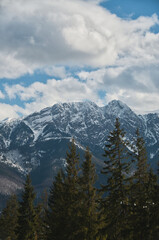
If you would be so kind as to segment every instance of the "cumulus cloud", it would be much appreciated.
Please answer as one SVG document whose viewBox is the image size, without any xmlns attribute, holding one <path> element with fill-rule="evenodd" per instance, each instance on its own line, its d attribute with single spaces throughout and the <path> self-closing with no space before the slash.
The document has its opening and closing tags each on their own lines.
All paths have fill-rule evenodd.
<svg viewBox="0 0 159 240">
<path fill-rule="evenodd" d="M 9 85 L 5 85 L 5 92 L 10 99 L 11 100 L 18 98 L 24 103 L 24 108 L 11 107 L 15 115 L 18 112 L 24 115 L 26 115 L 52 105 L 58 102 L 74 102 L 88 100 L 94 101 L 101 106 L 106 105 L 110 100 L 117 99 L 123 101 L 137 113 L 142 113 L 151 112 L 157 110 L 159 105 L 159 95 L 158 97 L 159 87 L 158 82 L 159 70 L 157 65 L 152 65 L 147 68 L 139 66 L 131 67 L 120 67 L 104 68 L 94 71 L 88 72 L 84 71 L 77 74 L 79 78 L 71 77 L 67 77 L 58 81 L 55 79 L 50 79 L 45 83 L 35 82 L 27 87 L 22 86 L 21 84 Z M 100 91 L 107 93 L 100 99 Z"/>
<path fill-rule="evenodd" d="M 33 74 L 36 69 L 44 72 L 52 78 L 59 78 L 48 80 L 46 84 L 37 81 L 25 88 L 22 84 L 9 85 L 5 85 L 5 92 L 10 100 L 18 98 L 24 103 L 24 109 L 17 106 L 1 105 L 5 115 L 9 114 L 14 117 L 20 112 L 22 114 L 28 114 L 58 102 L 91 100 L 100 105 L 104 105 L 109 101 L 113 99 L 120 99 L 126 103 L 136 111 L 141 112 L 158 109 L 159 101 L 158 93 L 159 87 L 158 82 L 159 70 L 159 33 L 155 33 L 151 32 L 151 28 L 159 23 L 158 17 L 155 13 L 152 17 L 140 17 L 134 20 L 130 19 L 122 19 L 111 13 L 97 4 L 102 1 L 94 0 L 31 0 L 0 0 L 0 78 L 17 78 L 27 73 Z M 88 72 L 84 70 L 78 73 L 78 78 L 72 77 L 66 70 L 65 66 L 78 66 L 81 70 L 88 66 L 92 70 Z M 101 99 L 98 94 L 101 90 L 106 92 L 106 96 Z M 0 91 L 0 98 L 5 98 L 4 94 Z"/>
<path fill-rule="evenodd" d="M 26 73 L 31 73 L 38 68 L 42 68 L 47 65 L 49 66 L 65 64 L 98 67 L 117 64 L 135 64 L 142 61 L 147 62 L 151 61 L 156 62 L 159 58 L 159 35 L 149 32 L 151 27 L 159 23 L 157 15 L 150 17 L 141 17 L 135 20 L 123 20 L 98 5 L 99 1 L 69 0 L 54 0 L 56 1 L 48 0 L 27 0 L 29 1 L 19 0 L 15 1 L 11 0 L 1 0 L 0 11 L 0 50 L 1 54 L 0 59 L 0 77 L 15 78 Z"/>
<path fill-rule="evenodd" d="M 18 109 L 19 112 L 26 115 L 27 114 L 40 110 L 45 107 L 51 106 L 56 103 L 59 102 L 76 102 L 80 101 L 89 100 L 99 103 L 100 102 L 98 94 L 98 90 L 93 89 L 89 88 L 85 82 L 81 82 L 77 79 L 72 77 L 69 77 L 58 81 L 54 79 L 52 79 L 48 80 L 46 84 L 38 82 L 33 83 L 29 87 L 25 87 L 19 84 L 18 84 L 11 86 L 6 85 L 5 87 L 5 91 L 8 96 L 11 100 L 16 98 L 17 97 L 21 99 L 21 100 L 25 102 L 25 106 L 24 109 Z"/>
<path fill-rule="evenodd" d="M 27 73 L 32 74 L 33 74 L 34 69 L 33 65 L 29 64 L 30 63 L 26 64 L 24 63 L 20 60 L 16 59 L 16 54 L 12 53 L 4 53 L 2 50 L 0 53 L 0 78 L 6 78 L 13 79 L 18 77 Z"/>
<path fill-rule="evenodd" d="M 3 120 L 9 117 L 12 118 L 17 118 L 19 117 L 19 113 L 22 113 L 24 110 L 20 107 L 17 105 L 12 105 L 1 103 L 0 104 L 0 120 Z"/>
<path fill-rule="evenodd" d="M 49 67 L 45 67 L 44 72 L 49 76 L 53 76 L 59 78 L 65 78 L 67 74 L 66 72 L 65 67 L 61 66 L 51 66 Z"/>
<path fill-rule="evenodd" d="M 158 65 L 152 64 L 146 67 L 144 66 L 133 66 L 129 67 L 127 66 L 113 67 L 100 69 L 96 71 L 88 72 L 83 71 L 78 74 L 83 81 L 87 82 L 87 86 L 93 89 L 101 89 L 106 92 L 106 96 L 103 100 L 103 105 L 114 99 L 117 99 L 122 101 L 129 105 L 132 109 L 138 113 L 152 112 L 158 109 L 159 103 L 159 98 L 158 94 L 159 90 L 159 83 L 158 85 L 159 77 L 159 70 Z"/>
</svg>

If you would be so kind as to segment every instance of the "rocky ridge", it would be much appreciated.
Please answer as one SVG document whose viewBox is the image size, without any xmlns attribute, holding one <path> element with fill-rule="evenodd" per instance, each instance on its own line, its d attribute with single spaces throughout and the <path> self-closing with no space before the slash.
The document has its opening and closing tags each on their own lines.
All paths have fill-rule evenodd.
<svg viewBox="0 0 159 240">
<path fill-rule="evenodd" d="M 22 179 L 26 173 L 31 172 L 34 184 L 38 187 L 41 188 L 48 185 L 57 171 L 58 167 L 65 166 L 65 154 L 70 140 L 74 137 L 79 151 L 82 153 L 85 147 L 88 145 L 94 157 L 94 160 L 99 170 L 103 160 L 102 158 L 103 150 L 109 132 L 113 129 L 115 120 L 118 116 L 122 127 L 126 132 L 126 138 L 132 142 L 134 138 L 136 129 L 139 128 L 141 134 L 145 139 L 149 160 L 153 168 L 156 169 L 159 151 L 159 116 L 157 113 L 142 115 L 137 115 L 125 104 L 120 101 L 114 100 L 104 107 L 98 107 L 95 103 L 91 102 L 63 103 L 53 105 L 53 106 L 34 113 L 22 119 L 18 119 L 8 120 L 0 122 L 0 165 L 2 165 L 0 173 L 0 177 L 8 179 L 6 172 L 9 171 L 14 172 L 14 176 L 16 175 L 14 184 L 17 184 L 18 179 Z M 0 191 L 3 195 L 3 191 L 0 185 Z"/>
</svg>

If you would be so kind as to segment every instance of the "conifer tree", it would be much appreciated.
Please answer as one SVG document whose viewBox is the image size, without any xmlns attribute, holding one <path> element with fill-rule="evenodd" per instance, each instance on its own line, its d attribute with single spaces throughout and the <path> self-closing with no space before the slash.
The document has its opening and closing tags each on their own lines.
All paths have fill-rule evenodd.
<svg viewBox="0 0 159 240">
<path fill-rule="evenodd" d="M 5 208 L 3 210 L 0 217 L 0 239 L 4 240 L 8 239 L 15 240 L 17 239 L 16 230 L 18 222 L 18 203 L 16 195 L 12 195 L 7 202 L 7 204 Z"/>
<path fill-rule="evenodd" d="M 86 240 L 92 240 L 96 239 L 98 232 L 99 225 L 98 208 L 99 194 L 97 194 L 97 190 L 94 185 L 95 185 L 96 179 L 97 177 L 95 171 L 95 166 L 92 162 L 92 156 L 87 147 L 85 154 L 85 160 L 82 165 L 82 173 L 80 186 L 81 196 L 80 195 L 81 203 L 81 211 L 80 209 L 81 214 L 80 229 L 80 233 L 81 239 Z"/>
<path fill-rule="evenodd" d="M 143 187 L 143 185 L 145 186 L 148 181 L 148 165 L 147 152 L 145 147 L 145 143 L 143 137 L 141 137 L 138 129 L 137 129 L 136 133 L 136 137 L 135 152 L 134 150 L 136 160 L 137 168 L 136 172 L 135 173 L 135 177 L 137 181 L 138 185 L 140 189 L 139 189 L 140 191 Z"/>
<path fill-rule="evenodd" d="M 41 196 L 40 203 L 39 201 L 35 209 L 36 210 L 37 218 L 37 236 L 38 240 L 46 240 L 47 238 L 48 227 L 47 220 L 48 203 L 48 194 L 46 190 L 44 190 Z"/>
<path fill-rule="evenodd" d="M 49 199 L 48 200 L 48 204 L 49 208 L 47 212 L 47 227 L 48 225 L 47 232 L 47 240 L 58 240 L 65 239 L 66 233 L 67 230 L 65 226 L 65 222 L 67 217 L 66 206 L 66 194 L 63 181 L 63 175 L 61 171 L 59 171 L 53 182 L 53 184 L 50 189 Z"/>
<path fill-rule="evenodd" d="M 67 163 L 66 167 L 67 179 L 71 184 L 75 185 L 78 181 L 79 165 L 79 156 L 76 152 L 75 140 L 73 138 L 72 141 L 69 147 L 69 151 L 67 151 L 66 156 L 66 163 Z"/>
<path fill-rule="evenodd" d="M 51 187 L 49 199 L 49 205 L 48 222 L 50 231 L 48 239 L 54 239 L 58 240 L 64 239 L 71 240 L 78 239 L 77 237 L 79 229 L 79 214 L 80 216 L 79 209 L 79 156 L 76 152 L 76 147 L 73 139 L 69 147 L 69 152 L 67 152 L 66 161 L 67 165 L 66 166 L 66 172 L 65 176 L 59 172 L 52 187 Z"/>
<path fill-rule="evenodd" d="M 129 236 L 126 234 L 129 234 L 128 216 L 128 207 L 127 188 L 127 184 L 128 180 L 127 176 L 129 173 L 128 155 L 127 148 L 128 142 L 124 140 L 125 135 L 124 131 L 120 128 L 120 124 L 118 119 L 116 119 L 115 126 L 114 130 L 110 134 L 108 137 L 108 142 L 105 146 L 105 152 L 104 157 L 105 155 L 106 160 L 104 161 L 105 165 L 102 172 L 105 176 L 106 180 L 106 184 L 101 186 L 101 190 L 104 194 L 101 206 L 104 218 L 105 225 L 102 231 L 103 235 L 107 236 L 109 240 L 114 240 L 129 239 Z"/>
<path fill-rule="evenodd" d="M 132 208 L 132 223 L 134 239 L 147 239 L 146 236 L 148 236 L 148 228 L 149 222 L 148 207 L 148 184 L 149 176 L 148 171 L 147 154 L 144 139 L 140 136 L 139 131 L 137 128 L 136 135 L 136 141 L 134 151 L 134 160 L 136 163 L 136 169 L 135 173 L 133 177 L 134 184 L 133 185 L 131 204 Z"/>
<path fill-rule="evenodd" d="M 158 164 L 158 169 L 157 182 L 156 189 L 154 197 L 155 207 L 155 221 L 154 219 L 155 223 L 155 227 L 156 237 L 157 235 L 156 239 L 159 239 L 159 161 Z"/>
<path fill-rule="evenodd" d="M 22 200 L 20 203 L 19 211 L 18 224 L 17 232 L 18 234 L 18 240 L 37 240 L 37 216 L 34 205 L 35 196 L 34 189 L 31 183 L 31 179 L 30 179 L 29 175 L 27 175 L 25 184 L 24 185 L 24 190 L 22 194 Z"/>
<path fill-rule="evenodd" d="M 148 194 L 147 206 L 148 212 L 148 240 L 150 240 L 159 239 L 159 207 L 158 203 L 159 199 L 159 189 L 157 181 L 157 175 L 155 175 L 151 168 L 148 174 L 147 195 Z"/>
<path fill-rule="evenodd" d="M 67 154 L 66 159 L 67 166 L 66 167 L 66 176 L 64 182 L 65 189 L 66 195 L 66 201 L 65 206 L 67 210 L 67 215 L 65 223 L 67 230 L 66 239 L 71 240 L 77 239 L 79 228 L 80 205 L 79 200 L 79 170 L 80 172 L 79 163 L 79 156 L 76 151 L 76 148 L 74 139 L 72 139 L 72 141 L 69 147 L 69 152 L 65 153 Z"/>
</svg>

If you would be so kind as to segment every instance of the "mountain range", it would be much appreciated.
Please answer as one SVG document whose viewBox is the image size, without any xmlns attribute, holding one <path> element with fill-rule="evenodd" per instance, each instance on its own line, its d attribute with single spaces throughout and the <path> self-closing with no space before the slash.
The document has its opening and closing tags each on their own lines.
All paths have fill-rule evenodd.
<svg viewBox="0 0 159 240">
<path fill-rule="evenodd" d="M 120 101 L 114 100 L 104 107 L 100 107 L 92 102 L 79 102 L 55 104 L 51 107 L 46 108 L 21 119 L 7 119 L 0 122 L 0 203 L 7 196 L 17 191 L 21 191 L 25 177 L 27 173 L 31 174 L 32 180 L 38 194 L 45 188 L 49 187 L 59 168 L 64 168 L 66 163 L 65 158 L 69 143 L 73 137 L 82 160 L 86 146 L 88 146 L 93 156 L 93 160 L 96 165 L 97 173 L 100 176 L 100 171 L 103 165 L 103 159 L 104 147 L 109 133 L 114 127 L 115 118 L 119 118 L 121 126 L 126 132 L 126 139 L 133 143 L 137 127 L 145 140 L 150 165 L 156 171 L 157 165 L 159 150 L 159 113 L 151 113 L 144 115 L 138 115 L 130 109 L 127 105 Z"/>
</svg>

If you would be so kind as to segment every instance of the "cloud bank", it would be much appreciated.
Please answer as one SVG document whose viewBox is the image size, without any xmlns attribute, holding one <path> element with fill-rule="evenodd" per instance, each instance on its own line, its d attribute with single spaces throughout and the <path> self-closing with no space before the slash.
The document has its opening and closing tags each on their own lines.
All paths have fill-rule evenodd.
<svg viewBox="0 0 159 240">
<path fill-rule="evenodd" d="M 6 115 L 12 112 L 11 116 L 17 116 L 17 111 L 26 114 L 31 112 L 53 104 L 60 101 L 82 101 L 86 99 L 92 100 L 101 105 L 106 103 L 110 100 L 116 98 L 125 102 L 138 112 L 143 112 L 147 110 L 158 108 L 159 102 L 158 92 L 159 60 L 159 33 L 152 33 L 151 28 L 159 23 L 158 17 L 155 13 L 152 17 L 140 17 L 134 20 L 130 19 L 122 19 L 97 4 L 101 1 L 67 0 L 30 0 L 26 1 L 22 0 L 1 0 L 0 5 L 0 78 L 5 78 L 14 79 L 28 73 L 33 75 L 35 70 L 40 69 L 50 76 L 50 80 L 45 83 L 41 83 L 37 81 L 26 88 L 21 84 L 11 85 L 5 85 L 5 92 L 0 94 L 3 99 L 4 95 L 12 100 L 18 97 L 24 104 L 24 108 L 8 105 L 8 109 L 12 108 L 14 111 L 6 111 Z M 76 72 L 76 76 L 71 77 L 71 73 L 67 74 L 65 68 L 67 66 L 77 66 L 82 70 Z M 100 90 L 105 91 L 106 95 L 101 99 L 99 94 Z M 52 76 L 59 78 L 59 80 L 51 79 Z M 85 71 L 88 66 L 92 71 Z"/>
<path fill-rule="evenodd" d="M 159 34 L 150 33 L 149 29 L 156 24 L 159 24 L 159 20 L 155 14 L 151 17 L 141 17 L 135 20 L 124 20 L 111 13 L 105 9 L 99 6 L 93 1 L 71 0 L 53 0 L 33 0 L 17 0 L 16 2 L 12 0 L 1 0 L 0 7 L 0 53 L 0 77 L 15 78 L 26 73 L 31 73 L 36 69 L 46 66 L 51 66 L 56 64 L 67 65 L 65 64 L 98 67 L 108 66 L 116 64 L 124 64 L 128 61 L 130 65 L 140 61 L 149 62 L 156 62 L 159 52 Z"/>
</svg>

